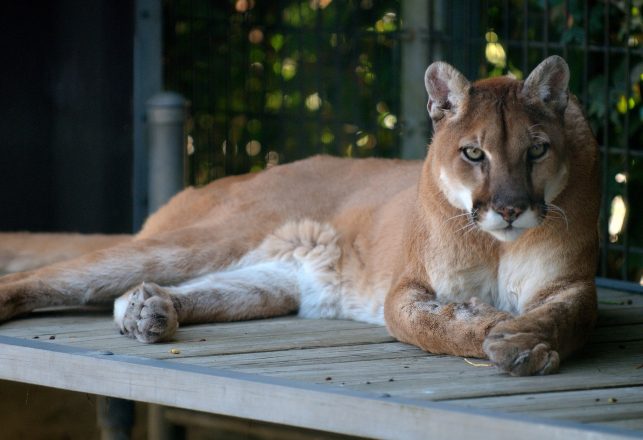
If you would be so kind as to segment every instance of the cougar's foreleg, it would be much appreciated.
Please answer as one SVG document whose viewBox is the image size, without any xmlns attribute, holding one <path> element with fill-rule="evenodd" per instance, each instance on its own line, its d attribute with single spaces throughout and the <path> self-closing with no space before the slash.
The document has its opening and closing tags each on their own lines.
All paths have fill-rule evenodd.
<svg viewBox="0 0 643 440">
<path fill-rule="evenodd" d="M 597 304 L 595 286 L 593 280 L 584 281 L 553 283 L 543 288 L 527 305 L 524 312 L 512 320 L 500 323 L 493 328 L 485 340 L 483 348 L 488 357 L 503 371 L 515 376 L 553 373 L 557 371 L 561 360 L 579 349 L 585 343 L 591 332 L 597 316 Z"/>
<path fill-rule="evenodd" d="M 486 357 L 482 347 L 484 339 L 492 328 L 501 321 L 511 319 L 511 315 L 495 308 L 474 298 L 466 303 L 443 303 L 437 300 L 435 295 L 427 284 L 408 278 L 400 281 L 387 297 L 385 304 L 385 320 L 390 333 L 400 341 L 415 345 L 431 353 L 448 354 L 460 356 Z"/>
</svg>

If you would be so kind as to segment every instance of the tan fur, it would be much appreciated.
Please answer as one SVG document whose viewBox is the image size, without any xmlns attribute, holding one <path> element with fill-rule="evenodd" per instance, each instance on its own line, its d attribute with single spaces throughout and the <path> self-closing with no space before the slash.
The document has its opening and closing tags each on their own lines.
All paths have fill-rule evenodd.
<svg viewBox="0 0 643 440">
<path fill-rule="evenodd" d="M 597 251 L 598 182 L 596 144 L 574 98 L 567 98 L 568 66 L 558 57 L 547 58 L 524 83 L 506 77 L 470 83 L 451 66 L 436 62 L 427 71 L 428 109 L 435 125 L 435 135 L 424 163 L 374 159 L 358 160 L 317 157 L 250 175 L 223 179 L 200 189 L 187 189 L 152 216 L 134 240 L 47 267 L 0 278 L 0 320 L 49 305 L 106 302 L 124 293 L 116 302 L 115 317 L 122 332 L 147 343 L 170 338 L 180 323 L 258 318 L 300 311 L 301 316 L 346 318 L 385 323 L 394 337 L 435 353 L 488 357 L 502 370 L 514 375 L 547 374 L 557 371 L 560 360 L 581 347 L 597 316 L 593 277 Z M 472 145 L 485 153 L 483 162 L 471 162 L 462 151 Z M 549 148 L 543 157 L 528 159 L 527 152 L 546 142 Z"/>
<path fill-rule="evenodd" d="M 22 232 L 20 233 L 0 233 L 0 274 L 6 273 L 26 271 L 57 262 L 67 260 L 91 252 L 131 240 L 133 236 L 122 234 L 107 235 L 97 234 L 78 234 L 34 233 Z"/>
</svg>

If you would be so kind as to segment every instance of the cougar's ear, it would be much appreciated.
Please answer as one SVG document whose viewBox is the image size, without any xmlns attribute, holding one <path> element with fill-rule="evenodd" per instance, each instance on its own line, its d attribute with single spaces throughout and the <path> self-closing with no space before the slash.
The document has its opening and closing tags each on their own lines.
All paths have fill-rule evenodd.
<svg viewBox="0 0 643 440">
<path fill-rule="evenodd" d="M 469 82 L 460 72 L 450 65 L 444 62 L 433 62 L 427 69 L 425 73 L 425 86 L 428 93 L 428 100 L 427 109 L 434 125 L 446 116 L 452 115 L 457 113 L 470 86 Z"/>
<path fill-rule="evenodd" d="M 522 92 L 528 101 L 540 101 L 555 112 L 562 114 L 567 106 L 569 96 L 568 87 L 570 73 L 568 66 L 564 59 L 559 56 L 550 56 L 540 63 L 531 73 L 524 82 Z"/>
</svg>

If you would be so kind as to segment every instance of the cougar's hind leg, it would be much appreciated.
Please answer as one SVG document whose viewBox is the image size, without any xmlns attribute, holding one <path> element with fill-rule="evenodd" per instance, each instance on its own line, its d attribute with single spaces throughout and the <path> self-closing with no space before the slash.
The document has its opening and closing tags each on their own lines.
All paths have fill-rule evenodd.
<svg viewBox="0 0 643 440">
<path fill-rule="evenodd" d="M 153 283 L 144 282 L 116 300 L 114 310 L 114 318 L 122 333 L 146 343 L 158 342 L 170 339 L 180 324 L 231 321 L 270 317 L 288 314 L 296 311 L 299 307 L 300 299 L 299 285 L 296 265 L 285 261 L 269 261 L 227 271 L 211 273 L 172 287 L 163 287 Z"/>
<path fill-rule="evenodd" d="M 0 321 L 44 307 L 95 304 L 107 304 L 123 293 L 145 281 L 163 285 L 174 285 L 208 272 L 229 266 L 262 239 L 238 227 L 236 237 L 226 236 L 226 231 L 213 228 L 199 228 L 193 227 L 157 235 L 153 238 L 135 240 L 106 249 L 93 252 L 78 258 L 27 272 L 0 277 Z M 225 237 L 217 240 L 213 237 Z"/>
</svg>

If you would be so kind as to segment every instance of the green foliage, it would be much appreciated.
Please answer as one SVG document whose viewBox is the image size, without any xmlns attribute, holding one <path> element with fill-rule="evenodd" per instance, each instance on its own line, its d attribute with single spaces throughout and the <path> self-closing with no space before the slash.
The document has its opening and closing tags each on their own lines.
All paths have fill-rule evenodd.
<svg viewBox="0 0 643 440">
<path fill-rule="evenodd" d="M 192 117 L 188 124 L 194 152 L 189 159 L 192 183 L 200 185 L 218 177 L 252 171 L 319 153 L 356 157 L 379 156 L 394 157 L 399 155 L 400 68 L 403 25 L 400 21 L 400 0 L 285 0 L 278 2 L 251 0 L 165 0 L 165 87 L 182 93 L 191 100 Z M 480 60 L 479 73 L 483 76 L 495 76 L 511 73 L 520 80 L 547 55 L 556 54 L 566 57 L 572 72 L 570 88 L 581 100 L 602 149 L 603 193 L 602 241 L 608 246 L 608 276 L 636 280 L 643 278 L 643 255 L 633 252 L 625 265 L 623 246 L 643 248 L 643 102 L 640 91 L 643 84 L 643 0 L 490 0 L 480 3 L 457 0 L 444 10 L 433 1 L 432 10 L 444 12 L 446 27 L 438 32 L 434 29 L 428 44 L 464 71 L 470 72 L 462 63 Z M 622 231 L 610 237 L 607 233 L 611 202 L 618 195 L 625 200 L 627 213 Z M 468 14 L 467 29 L 457 21 Z M 469 41 L 461 38 L 468 32 L 475 37 Z"/>
<path fill-rule="evenodd" d="M 499 35 L 498 43 L 506 48 L 506 68 L 498 67 L 498 61 L 490 58 L 480 69 L 491 77 L 509 72 L 525 74 L 547 55 L 544 50 L 533 45 L 509 45 L 509 41 L 543 42 L 546 36 L 549 42 L 548 54 L 555 53 L 566 57 L 572 73 L 570 88 L 582 101 L 592 128 L 601 146 L 601 165 L 603 172 L 603 209 L 601 221 L 602 242 L 607 252 L 605 276 L 628 279 L 638 282 L 643 279 L 643 255 L 639 252 L 629 252 L 626 266 L 624 245 L 641 249 L 643 245 L 643 200 L 640 196 L 643 190 L 643 104 L 641 94 L 643 82 L 643 23 L 641 16 L 643 0 L 599 2 L 585 2 L 578 0 L 544 0 L 534 1 L 512 0 L 508 2 L 491 0 L 486 22 L 487 28 L 496 30 Z M 618 215 L 610 206 L 615 197 L 625 200 L 626 212 L 623 226 L 617 234 L 608 234 L 608 223 Z M 512 12 L 510 22 L 504 21 L 508 15 L 507 4 Z M 514 66 L 521 66 L 523 72 Z"/>
<path fill-rule="evenodd" d="M 243 0 L 220 2 L 178 0 L 166 2 L 165 63 L 166 87 L 184 94 L 191 100 L 191 118 L 189 130 L 195 152 L 190 156 L 191 182 L 200 185 L 220 176 L 260 170 L 269 166 L 321 153 L 359 157 L 376 156 L 394 157 L 399 155 L 398 114 L 400 90 L 399 78 L 400 44 L 396 31 L 399 27 L 399 1 L 336 1 L 318 0 L 270 2 Z"/>
</svg>

